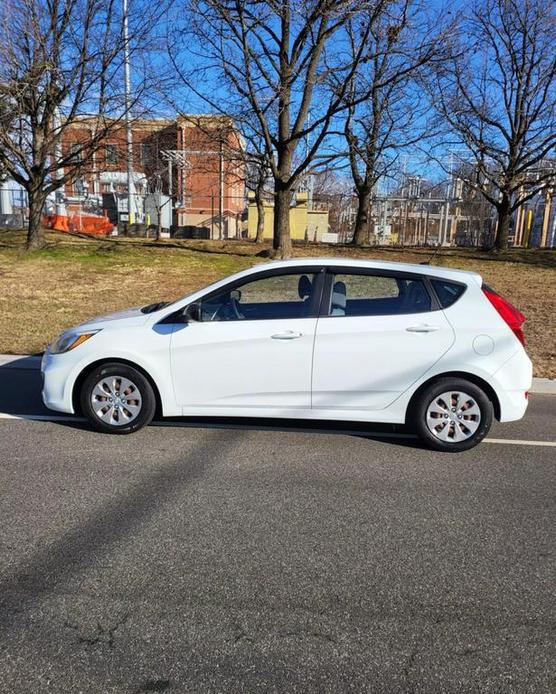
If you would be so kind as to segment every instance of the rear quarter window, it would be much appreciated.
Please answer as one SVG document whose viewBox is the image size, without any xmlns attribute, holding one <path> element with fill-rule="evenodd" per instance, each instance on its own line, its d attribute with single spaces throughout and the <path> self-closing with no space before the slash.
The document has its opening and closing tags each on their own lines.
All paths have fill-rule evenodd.
<svg viewBox="0 0 556 694">
<path fill-rule="evenodd" d="M 444 280 L 435 279 L 431 279 L 431 283 L 436 293 L 442 308 L 447 308 L 452 305 L 462 296 L 466 289 L 465 285 Z"/>
</svg>

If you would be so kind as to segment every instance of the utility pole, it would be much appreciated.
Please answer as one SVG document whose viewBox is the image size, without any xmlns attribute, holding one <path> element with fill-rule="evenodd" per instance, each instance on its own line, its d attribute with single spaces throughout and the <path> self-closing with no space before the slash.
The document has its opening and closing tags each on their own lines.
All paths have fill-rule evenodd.
<svg viewBox="0 0 556 694">
<path fill-rule="evenodd" d="M 445 205 L 444 228 L 442 236 L 443 238 L 443 245 L 448 245 L 449 241 L 449 234 L 448 229 L 449 223 L 451 231 L 450 212 L 450 203 L 447 197 Z"/>
<path fill-rule="evenodd" d="M 133 212 L 135 197 L 135 191 L 133 175 L 133 144 L 130 108 L 131 110 L 131 88 L 130 73 L 129 50 L 128 6 L 128 0 L 123 0 L 123 21 L 124 43 L 124 80 L 125 102 L 125 120 L 126 136 L 127 158 L 127 178 L 128 200 L 128 226 L 134 222 L 134 216 Z"/>
<path fill-rule="evenodd" d="M 223 226 L 224 222 L 223 218 L 224 212 L 224 160 L 223 143 L 221 141 L 219 151 L 219 240 L 223 240 L 224 236 Z"/>
<path fill-rule="evenodd" d="M 309 172 L 307 179 L 307 206 L 308 210 L 311 210 L 313 206 L 313 195 L 314 185 L 313 174 Z M 309 161 L 310 145 L 310 138 L 309 134 L 310 130 L 310 126 L 311 110 L 309 109 L 306 123 L 307 127 L 306 142 L 306 160 Z"/>
<path fill-rule="evenodd" d="M 54 111 L 53 125 L 57 133 L 57 136 L 55 148 L 55 156 L 56 162 L 60 162 L 62 158 L 62 147 L 60 134 L 61 122 L 59 109 L 57 106 Z M 63 186 L 55 191 L 55 210 L 57 215 L 66 215 L 66 208 L 64 198 L 64 190 Z M 64 172 L 62 167 L 58 166 L 55 174 L 58 179 L 62 179 Z"/>
<path fill-rule="evenodd" d="M 443 236 L 443 245 L 447 245 L 450 243 L 452 234 L 452 222 L 450 216 L 450 201 L 454 196 L 453 161 L 453 152 L 450 150 L 449 168 L 450 166 L 450 175 L 449 182 L 446 193 L 446 205 Z M 450 232 L 447 230 L 450 224 Z"/>
</svg>

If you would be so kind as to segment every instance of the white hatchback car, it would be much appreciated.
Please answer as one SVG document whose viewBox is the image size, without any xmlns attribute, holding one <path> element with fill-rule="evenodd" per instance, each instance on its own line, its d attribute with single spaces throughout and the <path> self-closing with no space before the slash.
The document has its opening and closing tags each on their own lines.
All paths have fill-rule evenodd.
<svg viewBox="0 0 556 694">
<path fill-rule="evenodd" d="M 227 416 L 343 420 L 411 425 L 428 445 L 438 450 L 463 451 L 479 443 L 489 431 L 493 417 L 505 422 L 520 419 L 526 410 L 533 368 L 523 346 L 523 315 L 473 273 L 428 266 L 348 259 L 298 259 L 255 266 L 169 304 L 155 304 L 91 320 L 62 334 L 47 350 L 42 361 L 45 406 L 64 413 L 83 413 L 97 430 L 112 433 L 132 433 L 149 423 L 157 411 L 164 416 Z"/>
</svg>

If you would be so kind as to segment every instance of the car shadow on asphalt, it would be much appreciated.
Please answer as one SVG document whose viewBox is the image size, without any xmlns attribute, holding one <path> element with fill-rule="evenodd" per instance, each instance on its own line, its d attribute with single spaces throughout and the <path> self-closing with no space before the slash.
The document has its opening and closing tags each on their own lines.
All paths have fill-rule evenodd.
<svg viewBox="0 0 556 694">
<path fill-rule="evenodd" d="M 205 429 L 220 429 L 265 432 L 280 432 L 291 433 L 353 436 L 370 440 L 416 448 L 424 448 L 417 436 L 407 427 L 400 425 L 378 424 L 363 422 L 342 421 L 263 418 L 204 417 L 189 417 L 185 418 L 168 418 L 154 422 L 151 426 L 198 428 Z"/>
<path fill-rule="evenodd" d="M 0 413 L 30 415 L 43 415 L 52 414 L 44 405 L 41 398 L 42 382 L 40 370 L 40 356 L 24 356 L 20 357 L 14 356 L 13 360 L 6 363 L 0 364 Z"/>
<path fill-rule="evenodd" d="M 422 450 L 428 450 L 416 435 L 402 425 L 378 425 L 355 422 L 336 422 L 308 420 L 288 420 L 265 418 L 227 418 L 191 417 L 183 418 L 173 417 L 153 421 L 148 427 L 176 429 L 183 428 L 201 430 L 214 430 L 256 432 L 276 432 L 283 433 L 350 436 L 376 442 Z M 56 421 L 55 414 L 52 423 L 60 427 L 83 431 L 87 430 L 100 436 L 111 436 L 97 432 L 83 418 L 70 416 L 66 419 Z"/>
</svg>

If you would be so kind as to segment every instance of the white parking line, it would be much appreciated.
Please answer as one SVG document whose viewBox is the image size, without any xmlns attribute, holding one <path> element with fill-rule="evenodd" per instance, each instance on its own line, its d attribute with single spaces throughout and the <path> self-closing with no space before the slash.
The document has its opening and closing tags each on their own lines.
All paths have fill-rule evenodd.
<svg viewBox="0 0 556 694">
<path fill-rule="evenodd" d="M 556 447 L 556 442 L 548 441 L 517 440 L 487 438 L 482 441 L 486 443 L 503 444 L 518 445 L 525 446 L 539 446 Z"/>
<path fill-rule="evenodd" d="M 12 414 L 0 412 L 0 419 L 26 421 L 43 421 L 47 422 L 66 421 L 83 422 L 87 420 L 82 417 L 76 417 L 72 415 L 52 415 Z M 415 439 L 418 437 L 413 434 L 394 432 L 377 432 L 379 431 L 366 432 L 358 430 L 336 430 L 328 433 L 349 434 L 353 434 L 360 435 L 365 434 L 371 438 Z M 527 446 L 556 447 L 556 441 L 528 440 L 503 439 L 495 438 L 485 438 L 482 443 Z M 155 426 L 174 427 L 180 427 L 195 428 L 195 422 L 155 421 L 151 424 Z M 248 427 L 248 425 L 229 424 L 228 426 L 217 423 L 207 425 L 216 428 L 239 428 Z M 303 432 L 303 428 L 296 429 L 287 426 L 287 430 Z M 274 427 L 268 427 L 270 431 Z M 311 431 L 309 428 L 304 431 Z"/>
<path fill-rule="evenodd" d="M 73 421 L 82 422 L 86 419 L 82 417 L 76 417 L 72 415 L 45 415 L 23 414 L 12 414 L 0 412 L 0 419 L 18 420 L 27 421 Z"/>
</svg>

